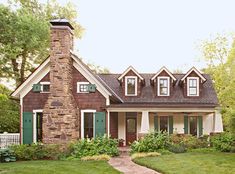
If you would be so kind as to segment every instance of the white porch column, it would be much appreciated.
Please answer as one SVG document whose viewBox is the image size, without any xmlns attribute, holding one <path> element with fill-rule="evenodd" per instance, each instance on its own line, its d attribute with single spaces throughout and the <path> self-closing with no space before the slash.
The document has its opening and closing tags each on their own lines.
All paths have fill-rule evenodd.
<svg viewBox="0 0 235 174">
<path fill-rule="evenodd" d="M 215 116 L 214 119 L 215 117 L 214 124 L 214 132 L 223 132 L 223 127 L 222 116 L 220 112 L 220 108 L 217 108 L 215 112 Z"/>
<path fill-rule="evenodd" d="M 107 129 L 107 134 L 109 138 L 110 135 L 110 111 L 107 111 L 107 124 L 108 122 Z"/>
<path fill-rule="evenodd" d="M 149 133 L 150 128 L 149 123 L 149 112 L 147 111 L 142 111 L 141 126 L 141 128 L 140 133 L 143 134 Z"/>
</svg>

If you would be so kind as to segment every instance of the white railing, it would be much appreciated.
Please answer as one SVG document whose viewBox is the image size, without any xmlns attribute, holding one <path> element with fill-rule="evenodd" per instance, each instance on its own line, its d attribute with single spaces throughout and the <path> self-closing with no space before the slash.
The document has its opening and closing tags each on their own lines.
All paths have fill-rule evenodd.
<svg viewBox="0 0 235 174">
<path fill-rule="evenodd" d="M 2 134 L 0 134 L 0 149 L 6 148 L 12 145 L 15 145 L 20 144 L 20 134 L 18 133 L 9 133 L 5 132 Z"/>
</svg>

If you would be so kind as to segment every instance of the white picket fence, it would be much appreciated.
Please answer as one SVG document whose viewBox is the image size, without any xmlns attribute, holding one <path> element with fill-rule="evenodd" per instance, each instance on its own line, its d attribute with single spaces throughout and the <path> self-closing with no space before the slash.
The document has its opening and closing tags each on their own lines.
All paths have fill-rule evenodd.
<svg viewBox="0 0 235 174">
<path fill-rule="evenodd" d="M 4 132 L 3 134 L 0 134 L 0 149 L 6 148 L 12 145 L 15 145 L 20 144 L 20 133 L 8 133 Z"/>
</svg>

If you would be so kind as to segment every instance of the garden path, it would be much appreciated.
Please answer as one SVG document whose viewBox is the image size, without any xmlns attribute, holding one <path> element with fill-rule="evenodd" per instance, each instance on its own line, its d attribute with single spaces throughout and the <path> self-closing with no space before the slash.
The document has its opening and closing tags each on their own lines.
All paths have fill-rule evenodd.
<svg viewBox="0 0 235 174">
<path fill-rule="evenodd" d="M 125 174 L 161 174 L 153 170 L 146 167 L 141 166 L 137 164 L 132 161 L 130 155 L 129 157 L 128 149 L 124 149 L 124 148 L 120 150 L 120 156 L 111 158 L 109 161 L 109 164 L 119 171 L 124 173 Z"/>
</svg>

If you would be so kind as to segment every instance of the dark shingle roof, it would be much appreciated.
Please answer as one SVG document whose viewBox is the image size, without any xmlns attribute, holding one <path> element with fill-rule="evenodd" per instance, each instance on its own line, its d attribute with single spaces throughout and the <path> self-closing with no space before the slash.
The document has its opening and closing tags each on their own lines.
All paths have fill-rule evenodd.
<svg viewBox="0 0 235 174">
<path fill-rule="evenodd" d="M 205 74 L 202 75 L 208 80 L 203 84 L 202 93 L 199 97 L 184 97 L 182 88 L 179 84 L 180 80 L 184 75 L 185 74 L 174 74 L 174 75 L 177 79 L 177 81 L 172 92 L 170 97 L 157 97 L 154 93 L 154 88 L 151 86 L 150 81 L 151 77 L 155 74 L 141 74 L 141 76 L 143 76 L 145 80 L 145 84 L 142 89 L 141 94 L 140 96 L 136 97 L 124 97 L 123 95 L 122 86 L 121 88 L 119 81 L 116 79 L 121 75 L 119 74 L 99 74 L 98 76 L 114 91 L 116 95 L 117 95 L 127 104 L 136 104 L 134 105 L 143 104 L 147 104 L 149 105 L 154 104 L 185 105 L 199 105 L 212 106 L 216 106 L 218 105 L 218 101 L 217 96 L 213 87 L 212 81 L 209 75 Z"/>
</svg>

